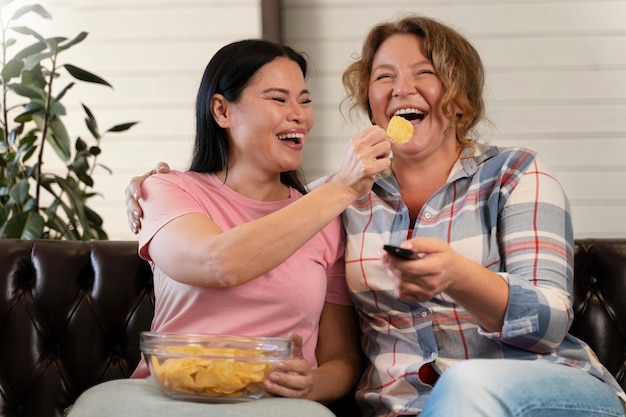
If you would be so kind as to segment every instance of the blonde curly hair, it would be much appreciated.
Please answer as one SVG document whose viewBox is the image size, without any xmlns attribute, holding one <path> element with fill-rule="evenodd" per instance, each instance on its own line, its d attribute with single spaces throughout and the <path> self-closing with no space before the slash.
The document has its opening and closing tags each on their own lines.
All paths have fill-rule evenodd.
<svg viewBox="0 0 626 417">
<path fill-rule="evenodd" d="M 468 137 L 472 130 L 484 117 L 485 108 L 483 98 L 484 76 L 484 68 L 478 52 L 467 39 L 453 29 L 434 19 L 416 15 L 411 15 L 392 22 L 381 23 L 372 28 L 365 39 L 360 57 L 345 70 L 342 77 L 343 84 L 347 94 L 345 101 L 353 102 L 349 110 L 359 109 L 366 112 L 371 120 L 372 116 L 368 95 L 373 59 L 380 45 L 389 37 L 396 34 L 411 34 L 423 39 L 425 51 L 444 87 L 442 106 L 443 114 L 455 124 L 457 142 L 464 146 L 471 146 L 474 140 Z M 454 115 L 450 110 L 455 105 L 460 111 Z"/>
</svg>

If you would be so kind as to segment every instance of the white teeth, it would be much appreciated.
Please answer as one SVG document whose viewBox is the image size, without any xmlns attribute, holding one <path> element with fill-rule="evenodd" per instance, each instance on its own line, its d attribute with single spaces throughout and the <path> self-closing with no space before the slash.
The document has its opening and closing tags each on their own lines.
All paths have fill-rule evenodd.
<svg viewBox="0 0 626 417">
<path fill-rule="evenodd" d="M 413 114 L 425 114 L 425 112 L 419 109 L 415 108 L 403 108 L 405 109 L 400 109 L 395 112 L 394 115 Z"/>
<path fill-rule="evenodd" d="M 278 139 L 281 140 L 301 139 L 304 137 L 304 134 L 300 133 L 296 133 L 298 134 L 292 134 L 278 135 Z"/>
</svg>

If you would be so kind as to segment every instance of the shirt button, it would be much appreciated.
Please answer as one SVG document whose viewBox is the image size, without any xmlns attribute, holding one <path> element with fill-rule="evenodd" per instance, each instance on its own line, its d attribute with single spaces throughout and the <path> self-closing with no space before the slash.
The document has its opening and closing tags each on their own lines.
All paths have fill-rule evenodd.
<svg viewBox="0 0 626 417">
<path fill-rule="evenodd" d="M 431 214 L 429 213 L 425 213 L 425 218 L 430 219 L 431 218 Z"/>
<path fill-rule="evenodd" d="M 431 353 L 430 357 L 434 359 L 435 358 L 437 357 L 437 353 L 433 352 L 434 353 Z"/>
<path fill-rule="evenodd" d="M 427 318 L 428 313 L 425 311 L 424 310 L 421 314 L 421 316 L 425 318 L 426 316 Z"/>
</svg>

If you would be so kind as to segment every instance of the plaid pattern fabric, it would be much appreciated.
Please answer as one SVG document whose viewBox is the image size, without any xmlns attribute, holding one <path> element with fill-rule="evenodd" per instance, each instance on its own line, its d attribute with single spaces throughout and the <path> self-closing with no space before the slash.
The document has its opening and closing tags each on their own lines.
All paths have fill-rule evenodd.
<svg viewBox="0 0 626 417">
<path fill-rule="evenodd" d="M 422 408 L 431 387 L 421 382 L 417 374 L 421 366 L 429 362 L 440 372 L 458 361 L 473 358 L 497 358 L 540 359 L 579 367 L 604 380 L 617 384 L 585 344 L 567 333 L 572 320 L 573 234 L 567 198 L 561 186 L 551 173 L 543 160 L 527 149 L 477 145 L 476 149 L 466 148 L 453 168 L 446 184 L 425 203 L 414 225 L 410 224 L 408 211 L 401 199 L 398 185 L 391 172 L 380 176 L 369 194 L 355 202 L 343 215 L 347 238 L 346 258 L 348 286 L 360 315 L 366 353 L 371 363 L 359 386 L 358 400 L 368 403 L 369 416 L 415 414 Z M 378 253 L 384 243 L 398 244 L 406 240 L 411 228 L 414 237 L 435 237 L 447 242 L 459 253 L 497 273 L 509 284 L 510 295 L 503 328 L 500 333 L 488 333 L 481 329 L 469 313 L 444 293 L 426 303 L 406 302 L 395 298 L 393 285 L 379 261 Z"/>
</svg>

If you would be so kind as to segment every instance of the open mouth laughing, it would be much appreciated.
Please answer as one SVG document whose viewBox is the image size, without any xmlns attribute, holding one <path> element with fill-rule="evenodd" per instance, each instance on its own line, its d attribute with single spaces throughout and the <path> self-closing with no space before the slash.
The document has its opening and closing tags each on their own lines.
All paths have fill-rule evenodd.
<svg viewBox="0 0 626 417">
<path fill-rule="evenodd" d="M 427 116 L 427 112 L 421 110 L 416 108 L 404 108 L 396 111 L 394 114 L 395 115 L 402 117 L 410 121 L 415 120 L 422 120 Z"/>
<path fill-rule="evenodd" d="M 301 133 L 288 133 L 290 134 L 278 135 L 278 139 L 282 141 L 290 141 L 294 143 L 295 144 L 300 144 L 302 139 L 305 135 Z"/>
</svg>

